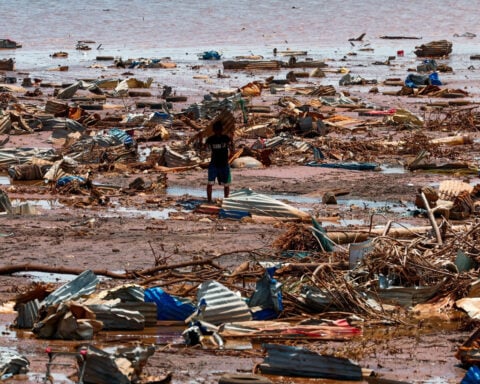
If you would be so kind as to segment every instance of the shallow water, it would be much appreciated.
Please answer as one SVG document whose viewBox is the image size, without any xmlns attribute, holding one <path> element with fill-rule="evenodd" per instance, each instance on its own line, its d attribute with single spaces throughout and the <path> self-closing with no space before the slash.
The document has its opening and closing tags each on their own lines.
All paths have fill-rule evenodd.
<svg viewBox="0 0 480 384">
<path fill-rule="evenodd" d="M 199 63 L 197 54 L 207 50 L 219 50 L 226 59 L 237 55 L 260 54 L 267 58 L 273 58 L 273 48 L 280 50 L 307 50 L 311 58 L 320 59 L 339 58 L 355 50 L 358 57 L 349 56 L 348 60 L 353 67 L 361 62 L 385 58 L 403 49 L 405 56 L 399 61 L 406 64 L 415 63 L 414 47 L 420 44 L 439 39 L 447 39 L 454 42 L 454 54 L 449 61 L 464 67 L 470 62 L 469 54 L 477 54 L 478 38 L 454 37 L 455 32 L 460 35 L 466 32 L 479 33 L 478 22 L 480 10 L 475 2 L 464 0 L 457 1 L 447 0 L 413 2 L 405 0 L 390 2 L 375 0 L 342 3 L 323 0 L 299 0 L 287 3 L 271 0 L 256 2 L 245 0 L 230 2 L 218 0 L 193 1 L 117 0 L 92 1 L 20 0 L 14 2 L 1 0 L 2 12 L 9 15 L 8 21 L 0 26 L 0 37 L 7 37 L 22 43 L 22 49 L 0 51 L 0 58 L 15 57 L 18 70 L 38 71 L 61 65 L 77 66 L 79 70 L 94 62 L 97 55 L 120 56 L 124 58 L 154 57 L 158 58 L 167 56 L 180 63 Z M 421 40 L 381 40 L 380 35 L 389 35 L 422 37 Z M 77 40 L 93 40 L 90 51 L 74 50 Z M 74 75 L 57 72 L 47 73 L 51 80 L 80 75 L 77 70 Z M 68 59 L 53 59 L 48 55 L 60 50 L 70 53 Z M 363 32 L 367 33 L 362 42 L 350 43 L 347 39 L 357 37 Z M 84 70 L 85 74 L 102 75 L 102 70 Z M 359 51 L 360 47 L 374 48 L 374 52 Z M 479 77 L 475 71 L 470 77 Z"/>
</svg>

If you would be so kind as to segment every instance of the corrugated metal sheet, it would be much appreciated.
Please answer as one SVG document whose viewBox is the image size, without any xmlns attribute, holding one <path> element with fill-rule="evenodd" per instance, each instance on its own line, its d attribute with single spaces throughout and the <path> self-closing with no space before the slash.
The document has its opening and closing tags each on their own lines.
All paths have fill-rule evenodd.
<svg viewBox="0 0 480 384">
<path fill-rule="evenodd" d="M 243 189 L 232 193 L 231 193 L 229 198 L 225 198 L 222 202 L 222 208 L 229 210 L 246 211 L 252 214 L 262 216 L 267 216 L 287 218 L 309 219 L 310 215 L 282 202 L 265 195 L 254 192 L 250 189 Z"/>
<path fill-rule="evenodd" d="M 349 247 L 349 269 L 353 269 L 360 263 L 364 256 L 370 252 L 373 248 L 373 244 L 372 239 L 367 239 L 366 241 L 357 243 L 351 243 Z"/>
<path fill-rule="evenodd" d="M 68 110 L 68 104 L 54 100 L 47 100 L 45 107 L 45 112 L 51 114 L 55 115 L 60 114 L 66 114 Z"/>
<path fill-rule="evenodd" d="M 405 307 L 415 306 L 417 304 L 422 303 L 433 297 L 437 292 L 440 286 L 436 286 L 426 287 L 394 287 L 383 289 L 378 289 L 376 293 L 382 302 L 395 305 L 399 305 Z"/>
<path fill-rule="evenodd" d="M 95 304 L 87 306 L 96 316 L 96 320 L 101 321 L 103 324 L 102 330 L 143 330 L 145 326 L 145 318 L 139 311 L 133 310 L 128 310 L 105 304 Z"/>
<path fill-rule="evenodd" d="M 301 289 L 301 296 L 304 300 L 306 305 L 311 309 L 315 310 L 319 312 L 323 312 L 329 310 L 338 310 L 338 307 L 334 304 L 335 302 L 331 295 L 330 295 L 328 291 L 322 291 L 317 288 L 313 286 L 304 285 Z"/>
<path fill-rule="evenodd" d="M 17 308 L 17 317 L 15 322 L 17 328 L 24 329 L 29 329 L 33 328 L 33 326 L 36 320 L 38 315 L 39 305 L 39 301 L 36 299 L 28 302 L 24 304 L 19 304 Z"/>
<path fill-rule="evenodd" d="M 9 114 L 4 116 L 0 117 L 0 134 L 7 134 L 10 132 L 11 126 L 11 122 Z"/>
<path fill-rule="evenodd" d="M 286 140 L 285 138 L 280 136 L 276 136 L 276 137 L 266 140 L 264 144 L 265 146 L 265 148 L 273 148 L 285 142 Z"/>
<path fill-rule="evenodd" d="M 326 378 L 340 380 L 352 380 L 357 381 L 362 380 L 362 372 L 361 367 L 347 359 L 321 355 L 303 348 L 292 347 L 283 345 L 267 344 L 263 346 L 267 350 L 267 355 L 264 361 L 259 367 L 261 372 L 267 374 L 320 378 Z"/>
<path fill-rule="evenodd" d="M 155 347 L 150 345 L 146 346 L 137 345 L 134 347 L 117 347 L 113 352 L 109 353 L 91 345 L 88 345 L 85 357 L 85 366 L 81 365 L 80 368 L 84 368 L 83 382 L 87 383 L 108 384 L 114 383 L 117 384 L 129 384 L 139 381 L 143 368 L 147 363 L 148 358 L 153 355 L 155 351 Z M 124 364 L 126 359 L 132 364 Z"/>
<path fill-rule="evenodd" d="M 13 211 L 12 205 L 10 200 L 7 194 L 2 190 L 0 190 L 0 212 L 5 212 L 9 214 L 11 214 Z"/>
<path fill-rule="evenodd" d="M 131 311 L 135 310 L 139 312 L 143 315 L 145 323 L 145 327 L 151 327 L 156 325 L 157 321 L 157 306 L 155 303 L 147 302 L 125 302 L 116 305 L 115 308 L 120 308 Z"/>
<path fill-rule="evenodd" d="M 205 321 L 217 325 L 227 322 L 250 321 L 252 318 L 249 308 L 244 300 L 233 292 L 221 284 L 215 281 L 208 281 L 201 284 L 198 289 L 197 298 L 201 312 L 198 318 Z"/>
<path fill-rule="evenodd" d="M 47 149 L 29 148 L 2 148 L 0 152 L 0 165 L 2 166 L 6 165 L 23 164 L 32 161 L 33 157 L 37 158 L 41 158 L 47 160 L 52 160 L 58 156 L 52 148 Z"/>
<path fill-rule="evenodd" d="M 472 193 L 474 187 L 467 183 L 463 182 L 459 180 L 445 180 L 440 183 L 439 187 L 439 191 L 438 193 L 441 200 L 453 201 L 457 196 L 464 192 Z"/>
<path fill-rule="evenodd" d="M 94 292 L 99 281 L 97 276 L 90 270 L 86 270 L 75 278 L 75 279 L 61 286 L 45 298 L 41 303 L 41 307 L 46 307 L 70 300 L 74 300 L 82 296 L 90 294 Z"/>
<path fill-rule="evenodd" d="M 176 167 L 189 166 L 201 163 L 201 159 L 194 155 L 189 153 L 181 154 L 175 151 L 168 147 L 166 147 L 165 154 L 165 158 L 166 166 L 172 168 Z"/>
<path fill-rule="evenodd" d="M 134 284 L 130 284 L 126 285 L 123 285 L 103 292 L 100 296 L 105 300 L 110 300 L 119 299 L 123 302 L 144 302 L 144 298 L 145 290 L 144 288 L 138 285 Z"/>
</svg>

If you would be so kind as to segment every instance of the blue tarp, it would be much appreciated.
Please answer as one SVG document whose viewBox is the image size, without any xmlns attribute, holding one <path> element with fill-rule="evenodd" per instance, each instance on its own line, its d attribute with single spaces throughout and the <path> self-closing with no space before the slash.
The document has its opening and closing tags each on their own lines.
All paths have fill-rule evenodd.
<svg viewBox="0 0 480 384">
<path fill-rule="evenodd" d="M 219 52 L 211 50 L 212 51 L 205 51 L 201 56 L 202 59 L 207 60 L 219 60 L 221 59 L 221 55 Z"/>
<path fill-rule="evenodd" d="M 122 130 L 118 128 L 113 128 L 108 131 L 108 135 L 113 137 L 122 142 L 125 146 L 129 146 L 133 144 L 134 140 L 129 134 Z"/>
<path fill-rule="evenodd" d="M 271 268 L 267 268 L 265 273 L 261 279 L 257 281 L 255 290 L 248 303 L 249 307 L 260 307 L 263 309 L 251 313 L 254 320 L 268 320 L 277 318 L 283 309 L 281 285 L 273 276 L 276 270 L 276 266 Z"/>
<path fill-rule="evenodd" d="M 463 379 L 462 378 L 461 384 L 479 384 L 480 382 L 480 368 L 477 366 L 473 366 L 471 367 L 470 367 Z"/>
<path fill-rule="evenodd" d="M 405 85 L 410 88 L 417 88 L 421 86 L 432 85 L 438 85 L 436 86 L 442 85 L 442 82 L 441 82 L 437 72 L 433 72 L 432 74 L 426 75 L 411 74 L 407 75 L 406 79 L 405 80 Z"/>
<path fill-rule="evenodd" d="M 176 320 L 183 321 L 189 317 L 194 312 L 196 308 L 190 301 L 170 295 L 158 287 L 154 287 L 145 290 L 145 302 L 154 302 L 157 306 L 157 320 Z"/>
<path fill-rule="evenodd" d="M 73 181 L 76 180 L 82 184 L 86 182 L 86 179 L 79 176 L 70 175 L 66 176 L 63 176 L 58 179 L 56 183 L 57 188 L 58 187 L 62 187 L 67 185 Z"/>
</svg>

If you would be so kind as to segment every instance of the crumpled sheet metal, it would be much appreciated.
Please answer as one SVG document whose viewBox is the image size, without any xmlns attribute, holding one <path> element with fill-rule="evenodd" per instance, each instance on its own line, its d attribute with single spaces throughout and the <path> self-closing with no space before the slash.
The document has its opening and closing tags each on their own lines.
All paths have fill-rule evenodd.
<svg viewBox="0 0 480 384">
<path fill-rule="evenodd" d="M 230 194 L 229 198 L 225 198 L 222 202 L 222 209 L 229 210 L 246 211 L 256 215 L 286 218 L 295 218 L 303 220 L 310 218 L 310 214 L 299 210 L 287 204 L 265 195 L 257 193 L 249 189 L 241 189 Z"/>
<path fill-rule="evenodd" d="M 307 349 L 282 345 L 271 344 L 267 344 L 263 346 L 267 350 L 267 355 L 263 362 L 259 366 L 260 371 L 266 374 L 319 378 L 325 378 L 339 380 L 347 380 L 358 381 L 362 380 L 362 368 L 348 359 L 331 356 L 321 355 Z"/>
<path fill-rule="evenodd" d="M 0 168 L 4 168 L 13 165 L 22 164 L 30 162 L 35 158 L 39 158 L 50 161 L 54 159 L 57 155 L 55 150 L 51 148 L 44 149 L 38 148 L 4 148 L 0 150 Z"/>
<path fill-rule="evenodd" d="M 150 356 L 154 354 L 155 350 L 154 346 L 145 346 L 139 345 L 134 347 L 122 348 L 117 348 L 114 352 L 110 353 L 90 345 L 87 348 L 84 361 L 85 367 L 80 367 L 80 369 L 84 368 L 84 383 L 108 384 L 112 383 L 121 384 L 129 384 L 139 381 L 142 370 Z"/>
<path fill-rule="evenodd" d="M 13 375 L 27 372 L 30 363 L 26 357 L 11 349 L 3 347 L 0 347 L 0 373 L 2 377 L 10 377 L 10 375 Z"/>
<path fill-rule="evenodd" d="M 102 328 L 103 324 L 95 319 L 95 314 L 86 307 L 74 302 L 66 302 L 59 305 L 52 305 L 47 309 L 46 316 L 36 322 L 32 330 L 36 337 L 46 339 L 84 340 L 89 340 L 93 339 L 94 334 L 99 332 Z"/>
<path fill-rule="evenodd" d="M 200 312 L 196 317 L 201 320 L 217 325 L 227 322 L 248 321 L 252 319 L 249 307 L 242 298 L 221 284 L 215 281 L 206 281 L 199 286 L 197 296 L 197 300 Z"/>
<path fill-rule="evenodd" d="M 73 280 L 61 286 L 45 298 L 41 303 L 41 307 L 45 308 L 55 304 L 58 304 L 70 300 L 74 300 L 82 296 L 90 294 L 94 292 L 99 282 L 98 277 L 90 270 L 86 270 L 79 275 Z"/>
<path fill-rule="evenodd" d="M 2 190 L 0 190 L 0 212 L 5 212 L 9 214 L 11 214 L 13 211 L 12 205 L 10 200 L 7 194 Z"/>
</svg>

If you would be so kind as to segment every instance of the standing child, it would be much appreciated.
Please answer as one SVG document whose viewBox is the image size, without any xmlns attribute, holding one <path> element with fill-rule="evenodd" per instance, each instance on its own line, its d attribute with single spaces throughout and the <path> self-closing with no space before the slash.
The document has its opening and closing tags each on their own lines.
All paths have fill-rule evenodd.
<svg viewBox="0 0 480 384">
<path fill-rule="evenodd" d="M 213 135 L 207 138 L 206 144 L 211 151 L 211 158 L 208 169 L 207 198 L 208 202 L 212 202 L 212 196 L 213 186 L 217 179 L 219 184 L 224 186 L 224 197 L 228 198 L 230 190 L 231 176 L 230 168 L 228 160 L 231 152 L 233 152 L 233 142 L 231 138 L 223 133 L 223 125 L 221 121 L 216 121 L 213 125 Z"/>
</svg>

